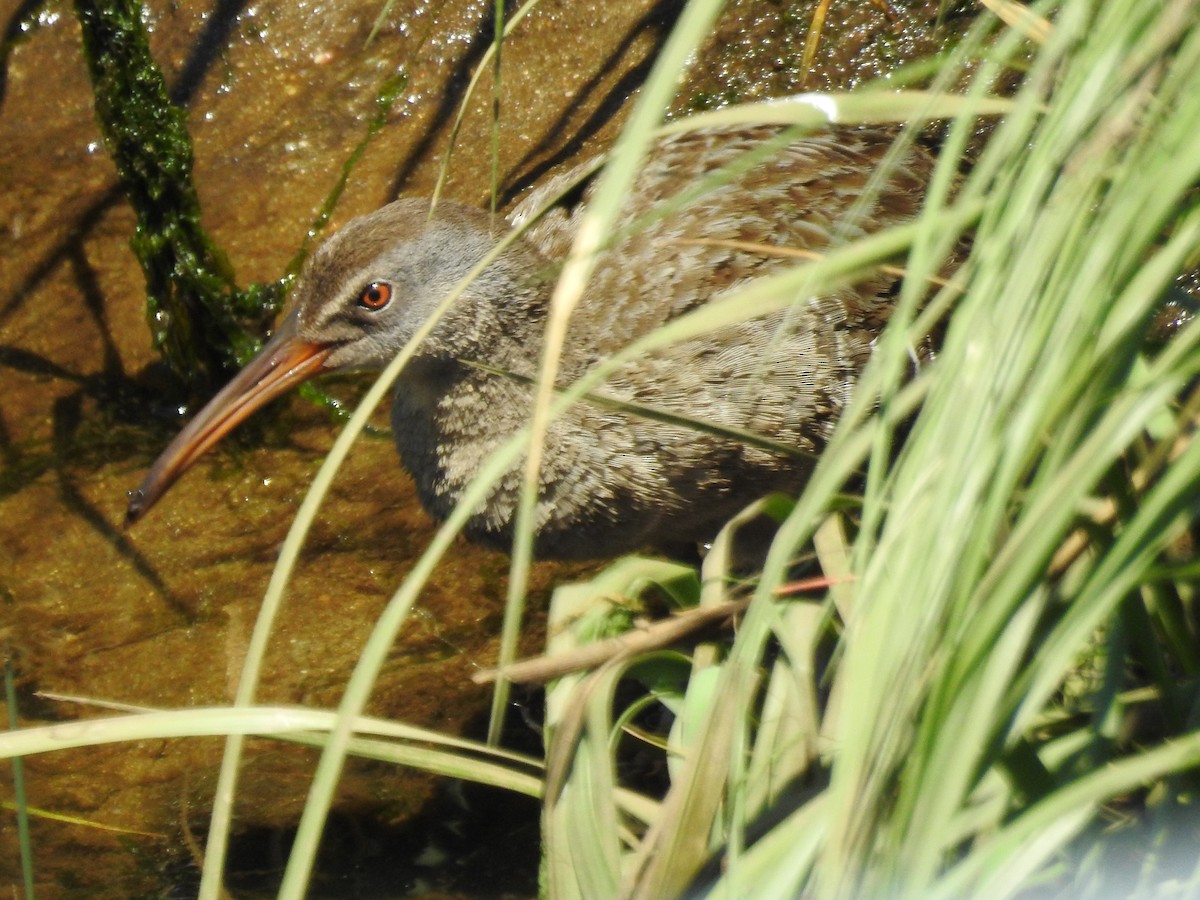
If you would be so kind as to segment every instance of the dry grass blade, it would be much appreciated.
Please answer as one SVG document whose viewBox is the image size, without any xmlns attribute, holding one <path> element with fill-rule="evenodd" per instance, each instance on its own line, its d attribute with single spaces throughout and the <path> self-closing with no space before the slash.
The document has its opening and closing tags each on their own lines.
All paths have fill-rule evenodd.
<svg viewBox="0 0 1200 900">
<path fill-rule="evenodd" d="M 801 67 L 804 73 L 801 83 L 802 87 L 807 80 L 808 73 L 812 70 L 827 14 L 832 0 L 819 0 L 814 9 L 811 23 L 807 33 L 801 59 Z"/>
<path fill-rule="evenodd" d="M 1027 5 L 1010 0 L 980 0 L 981 4 L 987 8 L 1008 25 L 1020 32 L 1039 45 L 1044 44 L 1050 39 L 1053 28 L 1049 21 L 1031 10 Z"/>
<path fill-rule="evenodd" d="M 633 657 L 702 638 L 703 633 L 716 626 L 724 626 L 745 609 L 748 598 L 712 606 L 705 606 L 674 614 L 667 619 L 645 624 L 614 638 L 585 645 L 573 651 L 515 662 L 500 672 L 493 670 L 479 672 L 472 677 L 478 683 L 491 683 L 500 673 L 511 682 L 520 684 L 543 683 L 570 674 L 624 661 Z"/>
</svg>

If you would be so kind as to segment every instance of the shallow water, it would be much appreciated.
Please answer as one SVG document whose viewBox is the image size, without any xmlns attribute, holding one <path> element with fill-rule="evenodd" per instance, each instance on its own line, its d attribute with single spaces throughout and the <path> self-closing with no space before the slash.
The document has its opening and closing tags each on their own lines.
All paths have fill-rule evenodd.
<svg viewBox="0 0 1200 900">
<path fill-rule="evenodd" d="M 95 125 L 77 28 L 65 5 L 54 4 L 9 53 L 0 116 L 0 397 L 0 626 L 19 681 L 21 720 L 32 723 L 104 714 L 81 704 L 41 698 L 40 691 L 160 708 L 228 703 L 279 544 L 336 428 L 326 413 L 301 400 L 204 460 L 134 530 L 122 531 L 125 495 L 181 422 L 143 322 L 144 282 L 127 243 L 134 223 Z M 365 41 L 383 4 L 376 2 L 225 3 L 149 3 L 154 53 L 189 112 L 205 226 L 230 258 L 241 284 L 274 280 L 288 263 L 371 114 L 379 85 L 403 68 L 409 85 L 351 179 L 334 224 L 403 194 L 429 193 L 447 147 L 450 122 L 487 39 L 492 7 L 482 2 L 396 3 L 374 42 Z M 94 824 L 33 821 L 39 896 L 138 896 L 191 876 L 182 829 L 202 830 L 221 744 L 214 739 L 149 743 L 43 756 L 27 761 L 30 805 Z M 352 452 L 309 541 L 273 640 L 260 697 L 265 702 L 334 705 L 378 612 L 433 532 L 387 440 L 366 438 Z M 612 139 L 634 89 L 680 8 L 638 0 L 594 4 L 545 2 L 506 43 L 500 168 L 508 193 Z M 732 3 L 677 109 L 854 82 L 935 47 L 942 37 L 929 27 L 938 3 L 851 4 L 833 28 L 807 84 L 798 62 L 812 4 L 788 5 Z M 478 735 L 488 696 L 469 676 L 494 659 L 507 563 L 505 556 L 460 543 L 436 575 L 384 672 L 370 711 L 427 727 Z M 397 894 L 419 884 L 467 889 L 414 864 L 424 848 L 404 824 L 424 808 L 441 817 L 448 802 L 431 778 L 357 763 L 344 779 L 340 814 L 364 823 L 361 847 L 396 842 L 386 859 Z M 314 760 L 306 750 L 252 741 L 237 812 L 248 846 L 264 846 L 296 820 Z M 490 168 L 489 91 L 472 104 L 457 144 L 446 192 L 461 201 L 485 202 Z M 0 836 L 0 878 L 19 884 L 14 826 L 6 820 Z M 534 575 L 537 592 L 581 570 L 540 566 Z M 523 862 L 508 890 L 532 892 L 536 872 Z M 519 828 L 536 858 L 536 820 L 522 807 Z M 535 653 L 541 643 L 536 611 L 525 650 Z M 351 399 L 360 386 L 343 380 L 330 390 Z"/>
</svg>

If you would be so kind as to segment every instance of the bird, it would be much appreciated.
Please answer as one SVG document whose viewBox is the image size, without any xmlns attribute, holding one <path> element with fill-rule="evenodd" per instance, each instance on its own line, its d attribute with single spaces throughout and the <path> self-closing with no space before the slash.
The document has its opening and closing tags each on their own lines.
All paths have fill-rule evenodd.
<svg viewBox="0 0 1200 900">
<path fill-rule="evenodd" d="M 471 283 L 429 333 L 395 382 L 391 422 L 400 461 L 412 476 L 421 504 L 436 519 L 445 519 L 490 453 L 530 420 L 540 348 L 554 283 L 597 182 L 591 161 L 537 184 L 502 217 L 456 201 L 403 198 L 349 221 L 317 247 L 299 274 L 288 311 L 268 343 L 178 434 L 130 495 L 126 524 L 138 520 L 197 459 L 255 410 L 299 383 L 323 372 L 385 367 L 444 298 L 510 230 L 521 232 Z M 894 304 L 898 275 L 880 272 L 820 296 L 798 296 L 794 305 L 642 354 L 618 366 L 595 392 L 613 403 L 578 401 L 548 425 L 538 485 L 534 549 L 541 558 L 588 559 L 708 540 L 745 505 L 774 491 L 798 492 L 846 403 Z M 560 385 L 569 384 L 640 336 L 789 264 L 790 251 L 825 252 L 840 242 L 912 220 L 920 209 L 936 157 L 918 144 L 892 154 L 897 132 L 885 126 L 837 126 L 798 136 L 773 125 L 710 127 L 670 134 L 652 143 L 572 318 L 561 356 Z M 496 547 L 510 545 L 525 460 L 519 460 L 502 476 L 466 522 L 467 537 Z M 733 431 L 763 435 L 771 444 L 740 441 Z M 641 408 L 676 414 L 677 418 L 638 414 Z M 685 419 L 711 423 L 712 429 L 696 430 Z"/>
</svg>

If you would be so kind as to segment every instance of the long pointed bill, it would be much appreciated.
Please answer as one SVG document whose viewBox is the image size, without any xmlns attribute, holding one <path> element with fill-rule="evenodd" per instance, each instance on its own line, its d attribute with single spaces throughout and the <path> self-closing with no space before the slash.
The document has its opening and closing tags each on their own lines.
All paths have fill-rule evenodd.
<svg viewBox="0 0 1200 900">
<path fill-rule="evenodd" d="M 320 371 L 333 347 L 305 341 L 295 335 L 294 320 L 289 317 L 256 357 L 205 406 L 176 437 L 153 464 L 139 488 L 130 492 L 125 524 L 129 526 L 145 513 L 193 463 L 237 425 L 269 401 Z"/>
</svg>

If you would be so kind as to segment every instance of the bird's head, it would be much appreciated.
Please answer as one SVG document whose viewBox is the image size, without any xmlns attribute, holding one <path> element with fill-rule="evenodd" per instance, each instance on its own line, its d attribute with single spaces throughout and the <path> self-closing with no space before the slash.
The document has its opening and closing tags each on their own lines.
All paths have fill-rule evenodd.
<svg viewBox="0 0 1200 900">
<path fill-rule="evenodd" d="M 262 350 L 197 414 L 156 460 L 139 488 L 131 493 L 125 524 L 136 522 L 197 459 L 261 406 L 314 375 L 335 370 L 382 368 L 398 353 L 443 300 L 497 243 L 488 214 L 458 204 L 443 202 L 431 217 L 427 200 L 399 200 L 375 212 L 352 220 L 315 251 L 297 280 L 290 311 Z M 529 273 L 539 265 L 535 252 L 520 243 L 475 278 L 421 346 L 421 354 L 437 357 L 473 356 L 486 351 L 486 343 L 505 331 L 496 321 L 509 319 L 499 311 L 506 302 L 525 303 L 536 290 Z"/>
</svg>

